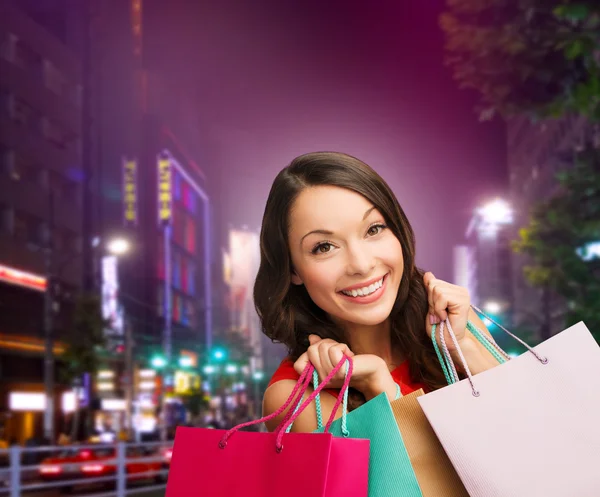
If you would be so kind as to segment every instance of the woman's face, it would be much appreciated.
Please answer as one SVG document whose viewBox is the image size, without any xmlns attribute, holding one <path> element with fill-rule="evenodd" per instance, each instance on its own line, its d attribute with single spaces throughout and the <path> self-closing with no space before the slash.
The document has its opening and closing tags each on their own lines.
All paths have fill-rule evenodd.
<svg viewBox="0 0 600 497">
<path fill-rule="evenodd" d="M 403 272 L 403 256 L 400 242 L 386 225 L 383 216 L 366 198 L 350 190 L 332 186 L 319 186 L 305 189 L 297 198 L 290 213 L 289 243 L 293 267 L 292 284 L 304 284 L 312 300 L 339 324 L 350 323 L 364 325 L 376 325 L 385 321 L 389 316 L 396 299 Z"/>
</svg>

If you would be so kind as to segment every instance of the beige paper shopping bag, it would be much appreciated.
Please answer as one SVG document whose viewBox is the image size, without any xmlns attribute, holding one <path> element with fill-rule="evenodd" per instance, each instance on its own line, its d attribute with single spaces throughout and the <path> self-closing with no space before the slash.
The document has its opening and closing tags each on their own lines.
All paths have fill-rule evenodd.
<svg viewBox="0 0 600 497">
<path fill-rule="evenodd" d="M 417 398 L 424 395 L 423 389 L 418 390 L 391 403 L 392 409 L 420 487 L 424 497 L 469 497 L 467 492 L 430 425 L 419 404 Z"/>
</svg>

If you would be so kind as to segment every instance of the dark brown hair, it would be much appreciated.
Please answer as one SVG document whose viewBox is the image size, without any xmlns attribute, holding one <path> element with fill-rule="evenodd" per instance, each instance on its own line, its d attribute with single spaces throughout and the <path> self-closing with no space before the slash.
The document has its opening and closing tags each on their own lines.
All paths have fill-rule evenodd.
<svg viewBox="0 0 600 497">
<path fill-rule="evenodd" d="M 409 364 L 412 381 L 424 383 L 429 389 L 436 389 L 446 385 L 434 350 L 425 330 L 425 321 L 428 310 L 427 294 L 423 281 L 423 272 L 415 266 L 415 242 L 413 229 L 388 184 L 369 166 L 356 158 L 340 153 L 320 152 L 302 155 L 295 159 L 277 175 L 270 190 L 263 218 L 260 239 L 261 260 L 254 288 L 254 301 L 265 334 L 272 340 L 286 345 L 291 359 L 295 360 L 307 350 L 309 333 L 344 342 L 343 332 L 311 299 L 304 286 L 291 284 L 292 268 L 288 238 L 290 212 L 297 197 L 305 188 L 324 185 L 340 187 L 356 192 L 372 202 L 383 216 L 389 228 L 401 243 L 404 261 L 404 269 L 396 300 L 390 315 L 393 345 L 398 347 Z M 355 391 L 352 404 L 356 405 L 362 402 Z"/>
</svg>

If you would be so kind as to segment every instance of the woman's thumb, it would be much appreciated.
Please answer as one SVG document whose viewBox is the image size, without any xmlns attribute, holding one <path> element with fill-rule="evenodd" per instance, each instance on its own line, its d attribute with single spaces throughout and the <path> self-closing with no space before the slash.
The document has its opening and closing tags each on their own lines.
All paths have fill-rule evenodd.
<svg viewBox="0 0 600 497">
<path fill-rule="evenodd" d="M 310 345 L 313 345 L 319 342 L 321 339 L 318 335 L 310 334 L 308 338 L 309 338 L 309 341 Z"/>
</svg>

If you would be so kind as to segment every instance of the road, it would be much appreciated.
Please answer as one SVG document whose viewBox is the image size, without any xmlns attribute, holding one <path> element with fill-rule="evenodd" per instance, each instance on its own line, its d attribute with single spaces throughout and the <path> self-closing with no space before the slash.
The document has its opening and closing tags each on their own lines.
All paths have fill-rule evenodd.
<svg viewBox="0 0 600 497">
<path fill-rule="evenodd" d="M 71 495 L 75 497 L 79 496 L 94 497 L 94 495 L 106 495 L 104 494 L 111 491 L 109 490 L 95 489 L 82 490 L 76 489 L 72 494 L 65 494 L 57 490 L 35 491 L 28 492 L 20 494 L 24 497 L 60 497 L 66 495 Z M 164 497 L 164 491 L 141 491 L 141 486 L 131 488 L 140 491 L 128 495 L 139 497 Z M 10 496 L 3 488 L 0 491 L 0 497 Z"/>
</svg>

